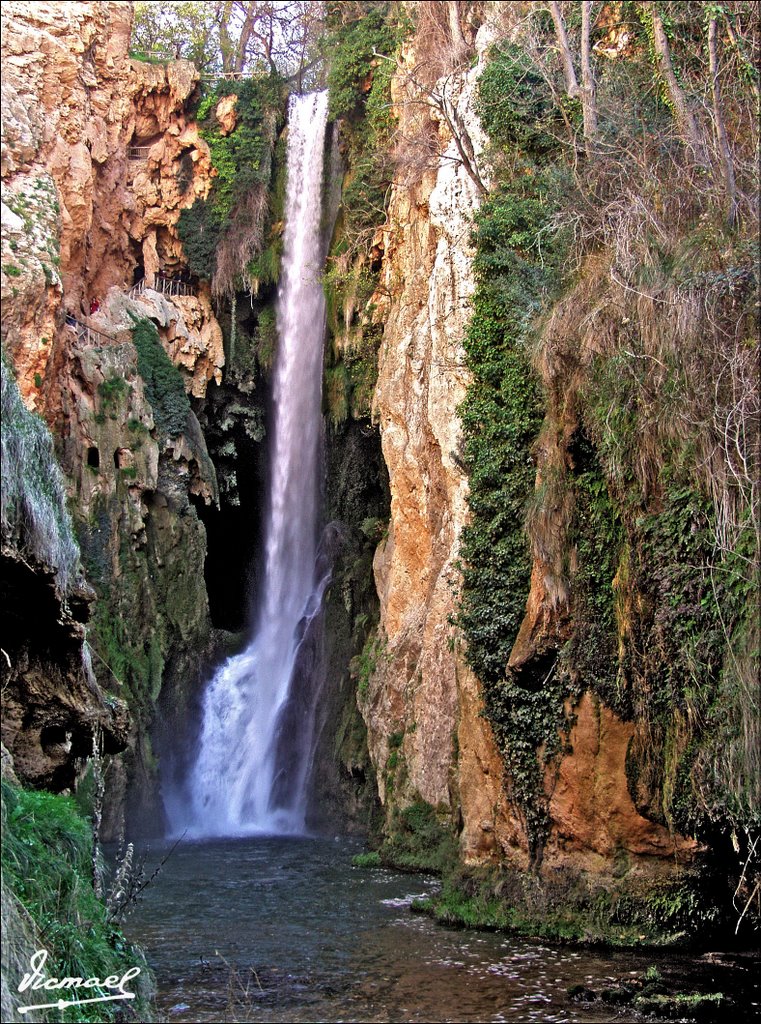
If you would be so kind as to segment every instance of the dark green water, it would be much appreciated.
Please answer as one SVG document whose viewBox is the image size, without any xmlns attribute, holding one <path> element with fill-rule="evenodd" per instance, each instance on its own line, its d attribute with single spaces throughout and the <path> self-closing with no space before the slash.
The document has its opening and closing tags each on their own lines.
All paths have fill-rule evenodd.
<svg viewBox="0 0 761 1024">
<path fill-rule="evenodd" d="M 362 848 L 355 840 L 314 838 L 262 838 L 179 845 L 128 920 L 126 932 L 145 947 L 159 986 L 159 1006 L 167 1021 L 188 1022 L 527 1022 L 591 1022 L 639 1020 L 635 1013 L 597 1002 L 586 1006 L 571 1004 L 565 990 L 578 982 L 599 990 L 615 979 L 642 972 L 654 962 L 665 976 L 708 991 L 726 990 L 744 975 L 733 968 L 731 982 L 726 968 L 687 956 L 599 952 L 550 946 L 498 934 L 448 929 L 408 910 L 411 897 L 429 892 L 434 880 L 380 869 L 363 870 L 351 867 L 351 856 Z M 750 1000 L 755 999 L 749 979 L 743 1009 L 732 1013 L 733 1024 L 757 1019 Z M 148 856 L 147 868 L 160 859 L 164 851 L 156 849 Z"/>
</svg>

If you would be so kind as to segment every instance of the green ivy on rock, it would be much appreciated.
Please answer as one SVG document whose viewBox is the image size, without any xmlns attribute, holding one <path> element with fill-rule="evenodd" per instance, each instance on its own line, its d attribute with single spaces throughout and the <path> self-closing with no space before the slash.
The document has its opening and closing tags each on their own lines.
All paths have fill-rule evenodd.
<svg viewBox="0 0 761 1024">
<path fill-rule="evenodd" d="M 181 211 L 177 229 L 189 267 L 199 277 L 209 279 L 214 275 L 217 263 L 217 251 L 227 233 L 238 226 L 236 222 L 245 211 L 246 200 L 257 188 L 269 190 L 273 173 L 273 156 L 278 133 L 284 118 L 284 87 L 279 76 L 271 75 L 239 81 L 223 80 L 203 98 L 196 113 L 202 136 L 209 146 L 212 164 L 216 172 L 209 196 L 205 199 L 196 199 L 192 206 Z M 229 134 L 224 134 L 213 112 L 222 97 L 235 94 L 239 98 L 235 107 L 236 126 Z"/>
<path fill-rule="evenodd" d="M 172 362 L 160 342 L 157 329 L 151 321 L 135 319 L 131 334 L 138 356 L 138 371 L 144 383 L 146 397 L 153 410 L 155 422 L 159 429 L 171 437 L 177 437 L 185 431 L 191 409 L 181 373 Z"/>
<path fill-rule="evenodd" d="M 532 453 L 543 417 L 540 388 L 526 350 L 530 327 L 558 282 L 550 242 L 541 254 L 535 240 L 546 229 L 553 210 L 546 173 L 526 162 L 524 173 L 500 184 L 481 209 L 477 217 L 475 270 L 477 285 L 465 348 L 472 381 L 460 410 L 464 434 L 464 462 L 469 474 L 470 521 L 463 531 L 461 547 L 462 591 L 457 622 L 467 642 L 467 660 L 484 686 L 486 710 L 510 773 L 513 798 L 524 814 L 532 846 L 540 847 L 547 822 L 542 797 L 542 770 L 536 751 L 544 744 L 548 757 L 559 734 L 563 705 L 557 676 L 535 691 L 505 677 L 507 662 L 524 615 L 531 574 L 531 556 L 524 526 L 527 503 L 533 491 L 536 473 Z"/>
<path fill-rule="evenodd" d="M 523 616 L 530 572 L 530 556 L 523 528 L 526 503 L 535 483 L 532 449 L 542 420 L 540 389 L 525 348 L 527 332 L 554 280 L 554 272 L 530 250 L 532 236 L 547 223 L 551 210 L 535 192 L 533 179 L 503 184 L 480 210 L 475 237 L 477 249 L 474 265 L 478 284 L 473 300 L 473 313 L 465 341 L 467 364 L 474 378 L 460 412 L 464 429 L 464 460 L 469 473 L 471 522 L 464 530 L 461 554 L 463 565 L 463 594 L 459 621 L 468 642 L 468 659 L 482 682 L 494 686 L 503 679 L 507 660 Z"/>
</svg>

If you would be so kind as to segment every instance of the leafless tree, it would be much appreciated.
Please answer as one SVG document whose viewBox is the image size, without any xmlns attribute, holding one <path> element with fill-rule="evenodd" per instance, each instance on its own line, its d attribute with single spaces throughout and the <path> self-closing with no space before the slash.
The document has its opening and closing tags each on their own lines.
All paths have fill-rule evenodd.
<svg viewBox="0 0 761 1024">
<path fill-rule="evenodd" d="M 727 221 L 729 226 L 733 227 L 737 218 L 736 180 L 733 159 L 728 139 L 722 107 L 722 101 L 719 77 L 717 17 L 713 16 L 708 21 L 708 46 L 713 108 L 713 116 L 719 150 L 724 173 L 725 185 L 728 204 Z"/>
<path fill-rule="evenodd" d="M 591 158 L 594 154 L 594 142 L 598 129 L 598 120 L 596 100 L 596 88 L 591 59 L 591 35 L 593 4 L 590 0 L 584 0 L 582 5 L 581 59 L 582 87 L 579 86 L 574 64 L 573 54 L 560 4 L 554 0 L 550 4 L 550 8 L 563 68 L 567 95 L 571 98 L 580 98 L 582 106 L 585 145 L 587 156 Z"/>
<path fill-rule="evenodd" d="M 651 1 L 641 4 L 646 17 L 652 21 L 653 41 L 659 71 L 664 81 L 679 129 L 684 141 L 691 149 L 695 160 L 702 166 L 708 166 L 708 157 L 703 137 L 684 90 L 680 84 L 674 68 L 667 34 L 657 4 Z"/>
<path fill-rule="evenodd" d="M 299 80 L 313 61 L 312 53 L 324 14 L 324 5 L 316 0 L 212 0 L 205 2 L 136 3 L 132 44 L 138 49 L 191 59 L 205 73 L 240 74 L 247 71 L 277 72 Z"/>
<path fill-rule="evenodd" d="M 458 2 L 441 3 L 425 1 L 416 5 L 417 28 L 411 49 L 415 54 L 414 66 L 394 58 L 400 93 L 404 97 L 399 103 L 402 113 L 396 137 L 396 163 L 410 181 L 424 170 L 437 165 L 444 156 L 443 150 L 449 145 L 439 135 L 437 124 L 443 123 L 456 151 L 450 158 L 460 164 L 479 192 L 484 196 L 487 192 L 470 134 L 463 120 L 458 101 L 465 67 L 473 50 L 473 41 L 467 37 L 463 22 L 464 5 Z M 389 56 L 375 53 L 378 60 L 393 60 Z"/>
<path fill-rule="evenodd" d="M 291 0 L 287 2 L 272 2 L 268 0 L 227 0 L 215 4 L 224 70 L 238 73 L 258 64 L 271 73 L 282 72 L 295 75 L 307 64 L 307 52 L 316 35 L 315 28 L 322 18 L 322 5 L 308 0 Z"/>
</svg>

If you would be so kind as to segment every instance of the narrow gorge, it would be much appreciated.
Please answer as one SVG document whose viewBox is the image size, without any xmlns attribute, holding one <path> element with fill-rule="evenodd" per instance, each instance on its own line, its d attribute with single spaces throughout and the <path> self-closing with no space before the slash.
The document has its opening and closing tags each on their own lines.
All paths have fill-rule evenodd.
<svg viewBox="0 0 761 1024">
<path fill-rule="evenodd" d="M 255 615 L 253 637 L 243 653 L 225 663 L 206 690 L 197 762 L 190 777 L 191 825 L 203 834 L 234 835 L 251 829 L 266 832 L 304 832 L 307 778 L 313 758 L 317 705 L 322 685 L 320 655 L 323 594 L 330 578 L 330 564 L 317 545 L 320 448 L 320 384 L 326 310 L 319 272 L 324 259 L 320 228 L 327 94 L 293 97 L 289 115 L 284 242 L 277 312 L 278 349 L 274 369 L 272 443 L 265 532 L 265 559 L 260 610 Z"/>
<path fill-rule="evenodd" d="M 3 882 L 3 1020 L 60 1019 L 25 1006 L 18 985 L 36 949 L 46 948 L 59 976 L 104 977 L 140 964 L 134 1005 L 72 1006 L 60 1020 L 525 1020 L 535 986 L 547 1007 L 531 1020 L 606 1020 L 606 1013 L 751 1020 L 758 997 L 748 970 L 761 919 L 761 697 L 758 690 L 761 424 L 758 371 L 758 20 L 748 4 L 407 2 L 157 4 L 5 1 L 2 14 L 2 646 Z M 477 955 L 439 925 L 494 930 L 468 971 L 483 979 L 472 999 L 451 971 Z M 555 953 L 554 942 L 638 951 L 608 969 L 590 953 Z M 181 926 L 172 915 L 199 878 L 199 920 Z M 198 928 L 192 961 L 177 929 Z"/>
</svg>

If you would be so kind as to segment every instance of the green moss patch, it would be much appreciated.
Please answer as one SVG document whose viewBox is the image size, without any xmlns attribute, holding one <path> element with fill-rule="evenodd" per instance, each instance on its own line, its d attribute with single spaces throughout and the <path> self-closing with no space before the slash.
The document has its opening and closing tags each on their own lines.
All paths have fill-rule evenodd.
<svg viewBox="0 0 761 1024">
<path fill-rule="evenodd" d="M 157 427 L 170 437 L 177 437 L 185 431 L 191 409 L 181 372 L 175 367 L 161 344 L 155 324 L 148 320 L 136 320 L 131 334 L 138 356 L 138 371 L 144 383 L 146 397 L 152 408 Z M 106 382 L 112 389 L 118 382 L 117 378 L 115 382 Z"/>
<path fill-rule="evenodd" d="M 142 974 L 131 983 L 140 996 L 132 1006 L 137 1014 L 151 1014 L 145 998 L 150 985 L 147 967 L 141 952 L 127 941 L 121 931 L 110 921 L 106 907 L 95 895 L 92 878 L 93 866 L 91 825 L 79 813 L 72 798 L 20 789 L 3 781 L 2 786 L 2 807 L 3 829 L 2 864 L 5 881 L 33 920 L 41 945 L 49 952 L 50 972 L 58 977 L 105 978 L 115 974 L 121 976 L 129 967 L 140 966 Z M 120 1004 L 108 1002 L 66 1009 L 66 1021 L 99 1022 L 123 1019 Z M 108 990 L 93 989 L 88 995 L 108 995 Z"/>
</svg>

